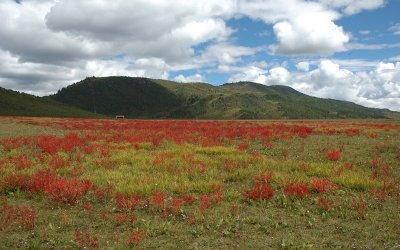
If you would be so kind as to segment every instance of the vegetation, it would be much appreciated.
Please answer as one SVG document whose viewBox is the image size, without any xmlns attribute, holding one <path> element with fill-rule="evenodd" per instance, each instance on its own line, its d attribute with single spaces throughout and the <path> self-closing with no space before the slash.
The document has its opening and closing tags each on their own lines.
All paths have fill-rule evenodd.
<svg viewBox="0 0 400 250">
<path fill-rule="evenodd" d="M 196 249 L 200 248 L 223 249 L 310 249 L 339 248 L 372 249 L 395 248 L 399 246 L 400 162 L 400 122 L 381 120 L 257 121 L 120 120 L 0 117 L 0 130 L 7 129 L 0 140 L 0 245 L 8 249 L 22 248 L 27 249 L 124 249 L 129 248 L 152 249 Z"/>
<path fill-rule="evenodd" d="M 84 110 L 51 100 L 42 98 L 27 94 L 5 89 L 0 87 L 0 115 L 17 116 L 36 116 L 59 117 L 105 117 L 102 115 L 98 115 Z"/>
<path fill-rule="evenodd" d="M 78 107 L 85 110 L 112 116 L 118 114 L 123 114 L 131 118 L 170 118 L 211 119 L 303 119 L 310 118 L 314 119 L 329 118 L 387 118 L 390 111 L 363 107 L 349 102 L 311 97 L 303 94 L 289 87 L 283 86 L 267 86 L 249 82 L 244 82 L 225 84 L 221 86 L 214 86 L 203 83 L 187 83 L 183 84 L 170 81 L 127 77 L 91 77 L 62 89 L 56 94 L 48 97 L 54 100 Z"/>
</svg>

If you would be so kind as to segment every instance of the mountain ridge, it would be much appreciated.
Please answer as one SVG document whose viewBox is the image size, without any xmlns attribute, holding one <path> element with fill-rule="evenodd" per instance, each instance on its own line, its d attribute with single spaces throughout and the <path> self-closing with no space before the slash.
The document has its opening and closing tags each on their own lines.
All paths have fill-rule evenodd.
<svg viewBox="0 0 400 250">
<path fill-rule="evenodd" d="M 338 118 L 388 118 L 388 110 L 369 108 L 350 102 L 309 96 L 287 86 L 281 85 L 268 86 L 252 82 L 244 82 L 228 83 L 218 86 L 205 83 L 178 83 L 173 81 L 138 77 L 112 76 L 108 77 L 90 77 L 59 90 L 56 94 L 44 98 L 67 104 L 91 112 L 95 112 L 109 116 L 113 116 L 117 114 L 123 114 L 129 118 L 158 119 L 162 118 L 169 119 L 315 119 Z"/>
</svg>

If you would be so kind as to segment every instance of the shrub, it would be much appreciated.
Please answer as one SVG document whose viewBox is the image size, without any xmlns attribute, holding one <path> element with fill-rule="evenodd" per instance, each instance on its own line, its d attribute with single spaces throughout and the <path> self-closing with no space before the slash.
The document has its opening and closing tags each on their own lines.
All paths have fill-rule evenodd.
<svg viewBox="0 0 400 250">
<path fill-rule="evenodd" d="M 304 198 L 308 197 L 309 193 L 309 191 L 307 183 L 301 182 L 296 182 L 290 181 L 284 188 L 284 194 L 289 198 L 293 198 L 291 197 L 295 196 L 299 198 Z"/>
<path fill-rule="evenodd" d="M 335 149 L 332 150 L 328 152 L 327 152 L 326 156 L 327 154 L 327 159 L 331 161 L 335 161 L 339 160 L 340 156 L 341 156 L 341 152 Z"/>
<path fill-rule="evenodd" d="M 260 173 L 260 175 L 256 177 L 256 179 L 251 189 L 245 190 L 243 194 L 245 198 L 258 201 L 262 200 L 266 200 L 268 201 L 273 197 L 274 193 L 272 186 L 270 183 L 272 179 L 272 174 L 271 170 L 268 174 Z"/>
</svg>

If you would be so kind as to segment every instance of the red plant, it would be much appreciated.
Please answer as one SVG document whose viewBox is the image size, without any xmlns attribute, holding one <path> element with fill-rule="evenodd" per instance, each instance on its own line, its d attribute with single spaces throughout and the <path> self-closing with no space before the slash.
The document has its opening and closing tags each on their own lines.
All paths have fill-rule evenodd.
<svg viewBox="0 0 400 250">
<path fill-rule="evenodd" d="M 262 182 L 271 183 L 273 175 L 273 173 L 270 169 L 267 173 L 263 172 L 260 172 L 258 176 L 256 178 L 256 182 Z"/>
<path fill-rule="evenodd" d="M 331 161 L 335 161 L 339 160 L 340 156 L 341 156 L 341 152 L 335 149 L 331 149 L 333 150 L 327 152 L 326 155 L 327 155 L 327 159 Z"/>
<path fill-rule="evenodd" d="M 238 147 L 239 150 L 247 150 L 249 148 L 249 144 L 247 143 L 242 142 L 242 143 L 239 144 Z"/>
<path fill-rule="evenodd" d="M 372 138 L 377 138 L 378 137 L 378 133 L 377 133 L 373 131 L 369 131 L 368 134 L 369 137 Z"/>
<path fill-rule="evenodd" d="M 53 200 L 64 203 L 71 204 L 75 204 L 79 198 L 87 193 L 91 189 L 93 185 L 91 181 L 87 180 L 81 181 L 76 180 L 78 179 L 73 179 L 70 181 L 63 179 L 58 179 L 48 185 L 45 191 Z"/>
<path fill-rule="evenodd" d="M 308 197 L 309 193 L 309 191 L 307 183 L 301 182 L 296 182 L 290 181 L 292 182 L 287 183 L 283 190 L 286 197 L 291 198 L 294 196 L 298 197 L 299 198 L 304 198 Z"/>
<path fill-rule="evenodd" d="M 208 195 L 203 195 L 202 198 L 201 202 L 199 206 L 200 206 L 200 210 L 204 210 L 210 207 L 211 205 L 211 203 Z"/>
<path fill-rule="evenodd" d="M 137 245 L 144 239 L 145 235 L 143 231 L 139 229 L 135 229 L 137 230 L 132 231 L 128 239 L 127 244 L 131 246 L 132 245 Z"/>
<path fill-rule="evenodd" d="M 306 170 L 311 168 L 311 165 L 308 163 L 302 163 L 301 162 L 300 167 L 302 170 Z"/>
<path fill-rule="evenodd" d="M 193 225 L 196 224 L 196 220 L 194 214 L 192 213 L 191 212 L 188 216 L 187 220 L 189 224 Z"/>
<path fill-rule="evenodd" d="M 100 201 L 104 201 L 107 197 L 110 197 L 112 192 L 112 188 L 110 187 L 98 188 L 100 187 L 93 186 L 92 190 L 91 190 L 93 195 Z"/>
<path fill-rule="evenodd" d="M 214 183 L 210 185 L 212 191 L 209 196 L 214 200 L 215 204 L 217 204 L 222 201 L 223 189 L 223 185 L 218 185 Z"/>
<path fill-rule="evenodd" d="M 343 131 L 349 136 L 353 136 L 358 135 L 360 134 L 360 130 L 358 129 L 347 129 Z"/>
<path fill-rule="evenodd" d="M 132 211 L 140 202 L 140 198 L 136 193 L 132 192 L 130 196 L 126 195 L 125 195 L 122 193 L 118 193 L 116 196 L 116 205 L 119 209 L 127 211 Z"/>
<path fill-rule="evenodd" d="M 273 174 L 271 170 L 268 174 L 260 173 L 260 175 L 256 177 L 255 183 L 251 189 L 247 190 L 244 191 L 243 196 L 248 199 L 256 200 L 257 201 L 262 200 L 266 200 L 268 201 L 273 197 L 274 193 L 272 186 L 270 183 L 272 179 Z"/>
<path fill-rule="evenodd" d="M 204 174 L 207 170 L 207 168 L 205 164 L 206 163 L 204 163 L 201 161 L 197 161 L 195 167 L 196 172 L 200 174 L 200 175 Z"/>
<path fill-rule="evenodd" d="M 323 178 L 314 178 L 310 180 L 310 185 L 311 189 L 319 193 L 323 193 L 328 192 L 334 190 L 338 188 L 338 186 L 330 181 L 329 179 Z"/>
<path fill-rule="evenodd" d="M 35 210 L 24 206 L 11 205 L 6 203 L 7 204 L 3 204 L 0 208 L 0 231 L 6 229 L 6 228 L 21 227 L 28 229 L 30 229 L 34 228 L 35 224 Z"/>
<path fill-rule="evenodd" d="M 78 147 L 80 147 L 84 144 L 82 140 L 80 139 L 76 133 L 70 133 L 66 135 L 65 134 L 64 138 L 59 138 L 55 136 L 38 136 L 36 141 L 36 145 L 44 152 L 52 155 L 56 153 L 61 150 L 66 151 L 70 151 Z"/>
<path fill-rule="evenodd" d="M 349 170 L 353 170 L 354 167 L 352 163 L 347 162 L 344 164 L 345 165 L 343 166 Z"/>
<path fill-rule="evenodd" d="M 54 169 L 61 168 L 67 166 L 68 166 L 68 165 L 67 161 L 63 160 L 65 159 L 57 154 L 52 156 L 50 162 L 50 166 Z"/>
<path fill-rule="evenodd" d="M 43 154 L 41 153 L 37 153 L 36 156 L 38 160 L 42 163 L 43 163 L 45 159 Z"/>
<path fill-rule="evenodd" d="M 76 229 L 75 232 L 75 241 L 81 250 L 82 249 L 100 249 L 99 244 L 99 236 L 97 235 L 93 235 L 89 232 L 87 232 L 80 230 Z"/>
<path fill-rule="evenodd" d="M 377 159 L 373 159 L 370 161 L 370 165 L 374 168 L 382 168 L 386 167 L 385 162 L 384 164 L 381 160 Z"/>
<path fill-rule="evenodd" d="M 195 202 L 196 202 L 196 198 L 195 198 L 192 196 L 184 196 L 183 199 L 184 200 L 186 204 L 191 205 Z"/>
<path fill-rule="evenodd" d="M 135 214 L 131 214 L 130 218 L 130 222 L 134 222 L 137 221 L 137 216 Z"/>
<path fill-rule="evenodd" d="M 33 192 L 43 192 L 49 188 L 50 184 L 56 181 L 57 179 L 57 177 L 55 173 L 54 172 L 46 171 L 38 171 L 31 177 L 31 181 L 29 189 Z"/>
<path fill-rule="evenodd" d="M 11 151 L 12 149 L 16 149 L 21 147 L 24 143 L 24 140 L 23 142 L 22 137 L 18 137 L 16 138 L 8 138 L 2 139 L 0 140 L 0 144 L 3 148 L 3 150 L 7 152 L 7 151 Z"/>
<path fill-rule="evenodd" d="M 331 200 L 320 197 L 319 197 L 317 202 L 320 207 L 326 211 L 330 210 L 332 208 L 333 204 L 333 202 Z"/>
<path fill-rule="evenodd" d="M 25 154 L 23 155 L 17 156 L 12 158 L 11 161 L 15 165 L 17 169 L 26 169 L 31 167 L 32 165 L 32 163 L 26 155 Z"/>
<path fill-rule="evenodd" d="M 239 206 L 237 204 L 233 204 L 232 206 L 231 204 L 231 209 L 230 210 L 232 215 L 238 215 L 239 211 Z"/>
<path fill-rule="evenodd" d="M 358 202 L 355 196 L 353 199 L 353 208 L 357 210 L 360 219 L 365 219 L 366 213 L 366 203 L 364 199 L 363 194 L 360 194 L 359 200 Z"/>
<path fill-rule="evenodd" d="M 31 184 L 31 180 L 29 175 L 23 174 L 12 174 L 3 178 L 0 182 L 0 191 L 5 192 L 14 191 L 19 189 L 20 190 L 26 190 L 30 188 Z"/>
<path fill-rule="evenodd" d="M 55 154 L 58 151 L 59 147 L 60 144 L 61 146 L 61 139 L 58 138 L 54 136 L 39 136 L 38 138 L 37 136 L 37 141 L 36 143 L 39 148 L 44 152 L 53 155 L 51 154 Z"/>
<path fill-rule="evenodd" d="M 313 132 L 313 128 L 301 126 L 294 126 L 291 131 L 291 133 L 299 136 L 303 138 L 305 138 Z"/>
<path fill-rule="evenodd" d="M 152 197 L 150 197 L 150 203 L 156 205 L 156 207 L 160 207 L 160 208 L 164 207 L 165 203 L 165 200 L 167 196 L 167 193 L 163 192 L 154 192 Z"/>
<path fill-rule="evenodd" d="M 119 224 L 123 224 L 127 219 L 128 215 L 127 213 L 121 213 L 123 214 L 118 214 L 116 215 L 116 219 Z"/>
<path fill-rule="evenodd" d="M 90 204 L 86 204 L 83 206 L 84 210 L 88 211 L 92 210 L 93 206 Z"/>
<path fill-rule="evenodd" d="M 398 183 L 399 187 L 396 187 L 396 184 L 391 182 L 384 181 L 384 185 L 382 188 L 376 189 L 371 190 L 371 193 L 372 197 L 373 197 L 381 202 L 382 202 L 386 199 L 385 198 L 391 195 L 396 194 L 396 189 L 400 191 L 400 182 L 399 185 Z M 397 194 L 400 194 L 398 191 Z"/>
<path fill-rule="evenodd" d="M 174 214 L 178 214 L 180 211 L 183 205 L 184 200 L 183 199 L 175 198 L 177 199 L 172 199 L 171 202 L 172 211 Z"/>
</svg>

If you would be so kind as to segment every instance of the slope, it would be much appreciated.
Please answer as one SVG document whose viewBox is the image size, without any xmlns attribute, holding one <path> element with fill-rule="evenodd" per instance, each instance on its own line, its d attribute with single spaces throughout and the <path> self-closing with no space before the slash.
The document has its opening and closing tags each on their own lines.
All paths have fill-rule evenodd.
<svg viewBox="0 0 400 250">
<path fill-rule="evenodd" d="M 39 97 L 11 90 L 5 89 L 0 87 L 0 115 L 15 116 L 37 116 L 60 117 L 103 117 L 105 116 L 96 114 L 74 107 L 69 106 L 65 104 Z"/>
</svg>

